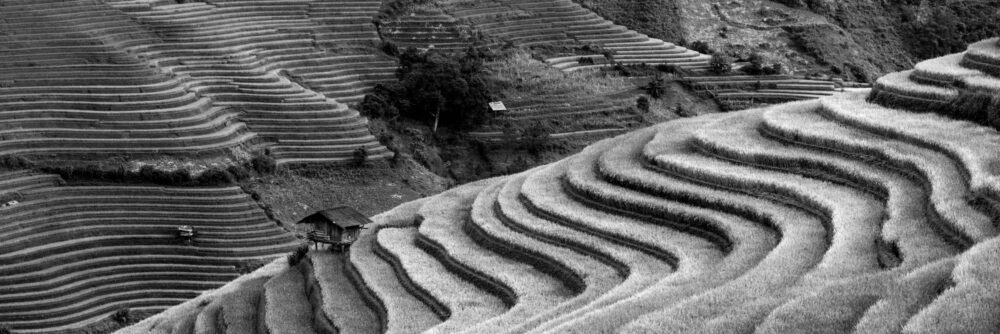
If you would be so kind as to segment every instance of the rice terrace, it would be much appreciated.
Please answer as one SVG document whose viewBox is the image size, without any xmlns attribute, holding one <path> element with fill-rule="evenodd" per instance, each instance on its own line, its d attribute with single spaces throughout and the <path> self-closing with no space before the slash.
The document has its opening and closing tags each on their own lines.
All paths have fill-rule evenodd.
<svg viewBox="0 0 1000 334">
<path fill-rule="evenodd" d="M 998 1 L 636 0 L 0 0 L 0 334 L 43 333 L 199 334 L 620 333 L 1000 333 L 1000 21 Z"/>
</svg>

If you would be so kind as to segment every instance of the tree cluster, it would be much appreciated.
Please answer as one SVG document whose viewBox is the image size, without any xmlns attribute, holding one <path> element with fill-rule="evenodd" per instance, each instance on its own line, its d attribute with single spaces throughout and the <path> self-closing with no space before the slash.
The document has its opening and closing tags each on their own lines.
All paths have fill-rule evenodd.
<svg viewBox="0 0 1000 334">
<path fill-rule="evenodd" d="M 748 60 L 749 64 L 741 68 L 740 70 L 749 75 L 776 75 L 782 73 L 782 66 L 779 62 L 771 65 L 766 65 L 763 57 L 757 53 L 752 53 Z"/>
<path fill-rule="evenodd" d="M 487 106 L 492 97 L 487 84 L 484 61 L 490 58 L 489 52 L 480 48 L 471 48 L 458 58 L 435 52 L 424 52 L 411 48 L 399 54 L 398 82 L 376 86 L 373 92 L 367 95 L 358 108 L 365 116 L 391 120 L 401 117 L 426 122 L 433 127 L 434 131 L 440 126 L 458 128 L 476 125 L 482 122 L 487 116 Z"/>
</svg>

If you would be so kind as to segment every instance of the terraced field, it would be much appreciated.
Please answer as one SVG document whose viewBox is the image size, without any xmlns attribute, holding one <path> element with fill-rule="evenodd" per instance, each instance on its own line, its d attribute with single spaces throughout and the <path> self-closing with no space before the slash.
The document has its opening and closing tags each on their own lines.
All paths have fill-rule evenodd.
<svg viewBox="0 0 1000 334">
<path fill-rule="evenodd" d="M 742 110 L 769 104 L 813 99 L 834 94 L 838 91 L 836 85 L 833 81 L 813 80 L 782 75 L 766 76 L 756 76 L 739 75 L 735 76 L 692 76 L 684 77 L 683 81 L 688 87 L 697 92 L 701 92 L 715 99 L 726 110 Z"/>
<path fill-rule="evenodd" d="M 216 188 L 180 188 L 137 186 L 59 186 L 63 182 L 57 176 L 24 172 L 2 172 L 0 176 L 0 195 L 16 195 L 17 202 L 0 205 L 0 236 L 4 241 L 0 248 L 0 309 L 0 322 L 20 333 L 39 332 L 77 328 L 103 319 L 118 309 L 127 308 L 136 311 L 158 311 L 191 299 L 205 290 L 217 288 L 239 276 L 236 267 L 246 260 L 274 257 L 294 249 L 300 241 L 265 216 L 263 211 L 238 187 Z M 176 237 L 177 226 L 191 225 L 198 233 L 191 245 Z"/>
<path fill-rule="evenodd" d="M 400 49 L 415 48 L 422 50 L 433 50 L 441 52 L 463 52 L 472 44 L 468 36 L 463 36 L 462 30 L 463 26 L 454 18 L 439 11 L 419 10 L 382 23 L 382 35 L 388 40 L 394 42 Z"/>
<path fill-rule="evenodd" d="M 1000 90 L 1000 38 L 993 38 L 971 44 L 965 52 L 927 60 L 917 64 L 913 70 L 890 74 L 878 79 L 874 86 L 871 101 L 887 106 L 924 112 L 933 112 L 959 119 L 968 120 L 984 124 L 991 122 L 988 109 L 995 106 L 990 104 L 989 96 L 995 96 Z M 1000 124 L 989 124 L 995 127 Z"/>
<path fill-rule="evenodd" d="M 265 148 L 281 164 L 329 164 L 351 160 L 354 149 L 366 149 L 373 160 L 391 156 L 367 131 L 367 120 L 343 103 L 358 102 L 375 83 L 394 79 L 395 61 L 377 56 L 370 49 L 378 37 L 371 20 L 380 3 L 297 1 L 222 1 L 176 4 L 142 1 L 46 1 L 5 1 L 0 5 L 5 34 L 0 37 L 0 67 L 5 72 L 0 87 L 0 132 L 0 154 L 83 160 L 119 155 L 150 156 L 222 157 Z M 354 47 L 368 42 L 369 49 Z"/>
<path fill-rule="evenodd" d="M 496 0 L 487 2 L 455 1 L 442 2 L 445 11 L 455 18 L 469 22 L 471 29 L 489 36 L 524 46 L 553 45 L 593 45 L 608 51 L 612 58 L 607 60 L 604 54 L 555 56 L 545 61 L 551 65 L 564 71 L 570 71 L 607 66 L 608 63 L 638 64 L 670 64 L 693 70 L 707 69 L 710 57 L 658 39 L 654 39 L 608 20 L 570 0 Z M 581 57 L 597 60 L 580 62 Z"/>
<path fill-rule="evenodd" d="M 803 332 L 824 333 L 990 333 L 999 327 L 996 285 L 1000 206 L 1000 185 L 995 167 L 1000 140 L 995 131 L 934 115 L 888 109 L 865 101 L 867 93 L 844 94 L 746 111 L 676 120 L 598 142 L 572 157 L 515 175 L 475 182 L 373 217 L 376 223 L 352 246 L 344 268 L 354 288 L 319 286 L 340 291 L 336 296 L 284 303 L 314 317 L 296 320 L 302 329 L 322 322 L 354 327 L 359 317 L 380 319 L 380 328 L 366 328 L 357 332 L 580 333 L 606 332 L 641 333 Z M 271 329 L 293 325 L 269 318 L 270 306 L 256 317 Z M 369 306 L 344 311 L 344 304 Z M 271 281 L 289 279 L 278 274 Z M 329 257 L 324 251 L 312 257 Z"/>
</svg>

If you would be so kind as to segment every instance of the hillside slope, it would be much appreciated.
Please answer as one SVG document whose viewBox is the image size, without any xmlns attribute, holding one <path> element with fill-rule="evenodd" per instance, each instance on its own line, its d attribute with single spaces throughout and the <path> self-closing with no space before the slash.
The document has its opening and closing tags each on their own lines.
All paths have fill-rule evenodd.
<svg viewBox="0 0 1000 334">
<path fill-rule="evenodd" d="M 605 332 L 645 333 L 800 332 L 833 333 L 988 333 L 998 328 L 997 264 L 999 251 L 1000 187 L 997 169 L 1000 136 L 994 130 L 932 114 L 885 108 L 865 101 L 868 92 L 856 92 L 760 109 L 675 120 L 599 142 L 564 160 L 517 174 L 468 184 L 373 217 L 376 222 L 351 248 L 345 270 L 352 277 L 353 291 L 342 300 L 310 299 L 313 316 L 294 325 L 320 329 L 315 323 L 346 323 L 358 317 L 336 312 L 318 312 L 343 302 L 365 302 L 383 326 L 361 332 L 576 333 Z M 292 326 L 265 316 L 266 327 Z"/>
<path fill-rule="evenodd" d="M 270 153 L 279 165 L 334 164 L 352 160 L 354 150 L 365 150 L 372 160 L 392 156 L 367 130 L 367 120 L 344 103 L 358 101 L 375 83 L 394 79 L 395 61 L 377 56 L 373 48 L 374 27 L 362 20 L 360 33 L 341 36 L 329 20 L 329 8 L 321 1 L 225 1 L 178 3 L 138 1 L 5 1 L 0 4 L 4 35 L 0 36 L 0 68 L 5 74 L 0 82 L 0 155 L 15 155 L 39 160 L 86 161 L 164 157 L 242 159 L 255 152 Z M 366 12 L 369 22 L 377 7 Z"/>
</svg>

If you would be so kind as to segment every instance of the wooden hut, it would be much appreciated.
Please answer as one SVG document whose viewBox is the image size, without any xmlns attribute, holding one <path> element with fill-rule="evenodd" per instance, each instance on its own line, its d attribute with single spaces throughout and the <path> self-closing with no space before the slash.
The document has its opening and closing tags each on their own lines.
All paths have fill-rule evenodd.
<svg viewBox="0 0 1000 334">
<path fill-rule="evenodd" d="M 340 206 L 327 209 L 321 210 L 311 214 L 300 220 L 298 224 L 305 224 L 309 230 L 307 234 L 309 240 L 315 243 L 327 243 L 342 250 L 346 248 L 357 239 L 361 229 L 367 224 L 372 221 L 353 208 L 345 206 Z"/>
</svg>

